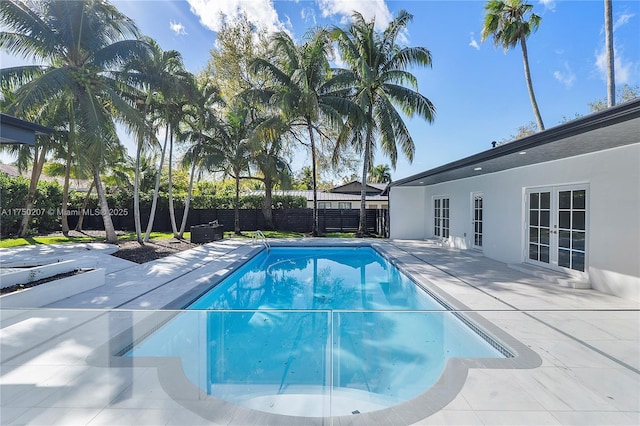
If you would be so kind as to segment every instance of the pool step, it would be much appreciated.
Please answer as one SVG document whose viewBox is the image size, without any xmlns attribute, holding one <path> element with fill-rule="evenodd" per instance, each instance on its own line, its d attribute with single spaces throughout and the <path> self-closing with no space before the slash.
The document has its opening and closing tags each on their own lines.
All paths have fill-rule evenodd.
<svg viewBox="0 0 640 426">
<path fill-rule="evenodd" d="M 548 282 L 557 284 L 563 287 L 578 289 L 591 289 L 592 287 L 589 279 L 572 276 L 558 271 L 555 271 L 532 265 L 522 263 L 520 264 L 509 264 L 508 266 L 513 269 L 542 279 Z"/>
</svg>

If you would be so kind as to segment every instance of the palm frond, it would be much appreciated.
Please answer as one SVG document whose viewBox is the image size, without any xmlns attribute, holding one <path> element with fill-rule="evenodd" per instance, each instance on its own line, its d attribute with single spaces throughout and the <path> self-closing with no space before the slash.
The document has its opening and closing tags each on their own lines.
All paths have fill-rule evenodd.
<svg viewBox="0 0 640 426">
<path fill-rule="evenodd" d="M 435 107 L 430 100 L 418 92 L 399 85 L 385 84 L 385 91 L 393 103 L 402 109 L 403 113 L 412 118 L 416 114 L 429 122 L 433 122 L 435 115 Z"/>
<path fill-rule="evenodd" d="M 49 68 L 43 73 L 33 73 L 34 78 L 28 83 L 22 85 L 15 91 L 16 101 L 12 104 L 11 109 L 19 114 L 23 113 L 45 104 L 51 99 L 56 98 L 62 93 L 67 91 L 76 85 L 74 80 L 66 68 Z"/>
<path fill-rule="evenodd" d="M 406 47 L 395 53 L 384 65 L 381 69 L 382 72 L 395 69 L 404 70 L 412 66 L 417 66 L 432 67 L 432 60 L 431 53 L 426 47 Z"/>
</svg>

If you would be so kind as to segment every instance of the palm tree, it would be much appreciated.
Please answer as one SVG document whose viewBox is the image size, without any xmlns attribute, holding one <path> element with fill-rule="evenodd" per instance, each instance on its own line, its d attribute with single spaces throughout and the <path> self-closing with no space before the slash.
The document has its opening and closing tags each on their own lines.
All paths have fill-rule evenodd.
<svg viewBox="0 0 640 426">
<path fill-rule="evenodd" d="M 252 117 L 248 108 L 239 104 L 233 104 L 225 110 L 223 132 L 220 134 L 221 138 L 216 145 L 226 164 L 225 173 L 234 178 L 235 184 L 234 213 L 234 232 L 239 235 L 241 232 L 239 220 L 239 204 L 240 180 L 246 177 L 243 173 L 248 172 L 252 151 L 251 138 L 255 123 L 252 121 Z"/>
<path fill-rule="evenodd" d="M 116 243 L 117 238 L 100 178 L 100 172 L 106 156 L 114 144 L 119 144 L 115 131 L 114 118 L 130 123 L 138 121 L 139 115 L 134 106 L 124 98 L 121 84 L 113 78 L 112 71 L 116 71 L 128 58 L 143 51 L 147 47 L 137 39 L 139 33 L 136 25 L 108 2 L 100 0 L 66 1 L 45 0 L 26 4 L 18 0 L 0 1 L 0 24 L 7 30 L 0 32 L 0 48 L 39 61 L 43 64 L 1 69 L 0 79 L 16 84 L 16 99 L 11 108 L 15 114 L 24 116 L 35 109 L 41 108 L 56 99 L 64 98 L 69 100 L 69 133 L 82 147 L 81 151 L 91 170 L 100 202 L 107 242 Z"/>
<path fill-rule="evenodd" d="M 218 87 L 212 84 L 210 80 L 205 79 L 197 83 L 198 87 L 194 88 L 192 101 L 186 108 L 185 122 L 187 129 L 183 136 L 191 143 L 182 159 L 182 167 L 190 167 L 190 179 L 184 206 L 184 211 L 178 237 L 182 238 L 185 231 L 195 175 L 197 169 L 211 171 L 220 168 L 224 159 L 217 147 L 212 152 L 206 148 L 215 147 L 223 126 L 218 118 L 219 108 L 223 103 Z"/>
<path fill-rule="evenodd" d="M 605 43 L 607 63 L 607 104 L 609 108 L 615 105 L 615 77 L 614 54 L 613 29 L 612 6 L 612 0 L 604 0 L 605 30 Z"/>
<path fill-rule="evenodd" d="M 374 183 L 387 183 L 391 182 L 391 177 L 390 168 L 387 164 L 383 165 L 381 164 L 372 168 L 370 175 L 370 181 Z"/>
<path fill-rule="evenodd" d="M 538 29 L 542 18 L 532 12 L 533 6 L 520 0 L 490 0 L 485 5 L 486 14 L 481 34 L 481 38 L 484 43 L 487 37 L 492 36 L 495 46 L 502 45 L 505 51 L 520 43 L 522 51 L 525 76 L 530 99 L 539 131 L 545 129 L 535 96 L 531 77 L 526 40 L 530 34 Z"/>
<path fill-rule="evenodd" d="M 305 165 L 298 174 L 296 181 L 296 185 L 297 189 L 309 190 L 313 188 L 313 173 L 311 167 Z"/>
<path fill-rule="evenodd" d="M 287 160 L 283 155 L 283 143 L 282 139 L 278 139 L 272 140 L 255 138 L 252 146 L 253 162 L 260 174 L 251 178 L 262 182 L 265 190 L 265 197 L 262 208 L 266 229 L 271 230 L 276 229 L 273 220 L 272 208 L 273 202 L 273 189 L 276 184 L 283 186 L 290 186 L 292 172 Z"/>
<path fill-rule="evenodd" d="M 172 93 L 172 95 L 163 106 L 163 119 L 169 134 L 169 145 L 168 160 L 169 164 L 168 173 L 168 191 L 169 213 L 173 236 L 178 239 L 179 236 L 175 214 L 173 191 L 173 162 L 174 140 L 180 143 L 185 141 L 186 138 L 180 130 L 180 125 L 187 115 L 185 110 L 188 106 L 192 95 L 188 93 L 191 86 L 188 81 L 193 77 L 192 75 L 183 82 L 183 86 L 179 87 L 177 92 Z"/>
<path fill-rule="evenodd" d="M 383 152 L 389 157 L 392 167 L 396 166 L 399 145 L 400 149 L 409 161 L 413 160 L 415 149 L 413 138 L 396 108 L 400 109 L 405 115 L 412 117 L 416 114 L 430 122 L 434 120 L 435 108 L 431 101 L 417 91 L 418 86 L 416 77 L 407 70 L 412 66 L 431 66 L 431 55 L 428 49 L 421 47 L 399 47 L 396 39 L 412 19 L 412 15 L 402 9 L 381 34 L 375 31 L 375 19 L 367 22 L 360 13 L 353 13 L 353 23 L 345 30 L 336 27 L 332 33 L 338 44 L 342 57 L 350 68 L 341 72 L 352 88 L 352 98 L 362 111 L 364 115 L 349 120 L 336 145 L 336 154 L 345 144 L 352 143 L 363 156 L 360 217 L 358 235 L 362 236 L 367 235 L 366 222 L 366 187 L 368 171 L 372 169 L 378 139 Z"/>
<path fill-rule="evenodd" d="M 149 46 L 148 55 L 138 57 L 127 65 L 126 80 L 133 81 L 136 86 L 143 88 L 145 95 L 142 100 L 146 125 L 143 129 L 143 133 L 138 135 L 138 145 L 136 151 L 136 167 L 138 178 L 133 179 L 137 182 L 138 191 L 134 190 L 134 209 L 139 209 L 139 197 L 135 196 L 139 191 L 140 156 L 146 146 L 157 146 L 155 131 L 157 124 L 165 124 L 165 133 L 164 142 L 161 149 L 160 163 L 157 169 L 157 173 L 147 228 L 142 242 L 148 242 L 153 228 L 160 189 L 160 180 L 169 137 L 173 140 L 172 123 L 174 131 L 182 117 L 182 104 L 176 106 L 175 101 L 182 96 L 185 104 L 184 94 L 189 86 L 191 75 L 185 70 L 180 53 L 174 50 L 163 51 L 157 43 L 149 39 L 145 39 Z M 171 162 L 172 152 L 171 147 L 169 155 Z"/>
<path fill-rule="evenodd" d="M 156 179 L 157 183 L 153 198 L 151 211 L 145 236 L 143 239 L 141 233 L 140 205 L 139 198 L 141 156 L 148 149 L 158 146 L 155 134 L 155 127 L 151 117 L 154 112 L 153 107 L 158 105 L 157 101 L 170 96 L 184 80 L 185 72 L 181 54 L 174 50 L 164 51 L 155 40 L 144 36 L 142 40 L 148 45 L 148 49 L 142 55 L 131 58 L 120 75 L 120 79 L 141 90 L 136 100 L 136 104 L 141 110 L 146 124 L 137 130 L 136 160 L 134 182 L 134 216 L 137 239 L 140 244 L 148 241 L 155 217 L 161 172 L 165 152 L 163 148 Z"/>
<path fill-rule="evenodd" d="M 278 111 L 275 115 L 261 124 L 259 133 L 274 140 L 288 134 L 309 148 L 311 155 L 311 164 L 313 180 L 313 216 L 312 235 L 318 236 L 317 193 L 317 158 L 316 137 L 330 138 L 328 131 L 342 127 L 342 117 L 350 113 L 351 104 L 343 95 L 335 79 L 331 78 L 328 56 L 331 52 L 331 41 L 326 30 L 321 29 L 308 35 L 304 44 L 297 46 L 290 36 L 283 32 L 277 33 L 272 37 L 273 61 L 261 58 L 255 60 L 249 65 L 254 75 L 266 75 L 267 80 L 265 89 L 253 90 L 253 95 Z"/>
</svg>

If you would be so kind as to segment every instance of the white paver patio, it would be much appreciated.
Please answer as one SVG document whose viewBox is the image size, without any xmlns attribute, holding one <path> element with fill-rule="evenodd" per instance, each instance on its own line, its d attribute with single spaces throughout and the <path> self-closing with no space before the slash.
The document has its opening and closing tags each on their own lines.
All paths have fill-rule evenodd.
<svg viewBox="0 0 640 426">
<path fill-rule="evenodd" d="M 156 311 L 186 300 L 262 247 L 247 240 L 225 240 L 142 265 L 124 263 L 112 256 L 96 254 L 102 267 L 108 267 L 107 284 L 40 309 L 0 309 L 0 424 L 5 425 L 45 424 L 50 425 L 100 425 L 299 424 L 364 424 L 374 418 L 385 424 L 499 424 L 640 425 L 640 309 L 638 303 L 594 291 L 560 287 L 478 255 L 435 247 L 427 242 L 370 240 L 409 272 L 474 311 L 534 351 L 542 360 L 540 367 L 519 369 L 469 368 L 462 387 L 447 403 L 427 416 L 419 417 L 422 408 L 407 403 L 385 412 L 384 417 L 346 416 L 325 419 L 266 415 L 261 411 L 220 404 L 205 395 L 185 392 L 177 397 L 167 392 L 166 371 L 133 359 L 130 365 L 100 364 L 100 347 L 107 351 L 115 336 L 127 331 L 157 315 L 171 315 L 169 311 Z M 305 239 L 302 244 L 354 244 L 345 240 Z M 0 259 L 20 262 L 20 254 L 0 250 Z M 210 415 L 202 415 L 203 405 L 210 408 Z M 64 254 L 73 256 L 71 247 L 64 247 Z M 47 256 L 59 257 L 60 253 L 46 252 Z"/>
</svg>

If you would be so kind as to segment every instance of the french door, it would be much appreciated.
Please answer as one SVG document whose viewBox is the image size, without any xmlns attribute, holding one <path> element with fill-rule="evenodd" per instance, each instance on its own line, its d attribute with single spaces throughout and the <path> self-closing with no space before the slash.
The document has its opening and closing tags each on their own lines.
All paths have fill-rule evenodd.
<svg viewBox="0 0 640 426">
<path fill-rule="evenodd" d="M 588 256 L 587 249 L 588 225 L 588 189 L 586 185 L 530 189 L 526 191 L 526 254 L 528 262 L 566 271 L 582 273 L 586 272 Z"/>
</svg>

